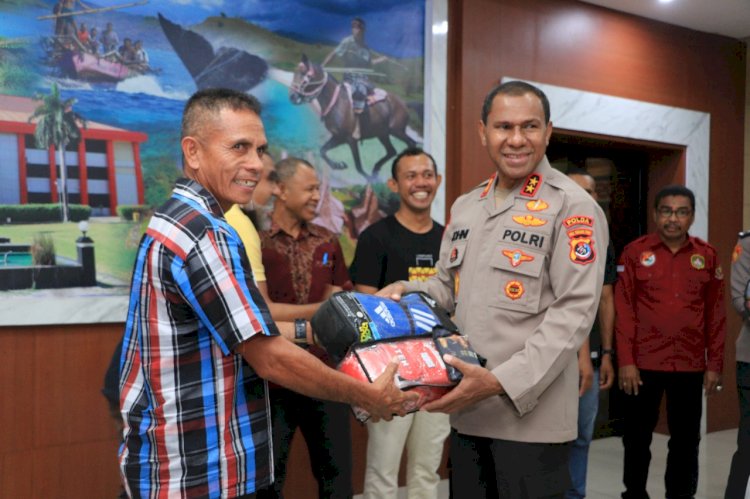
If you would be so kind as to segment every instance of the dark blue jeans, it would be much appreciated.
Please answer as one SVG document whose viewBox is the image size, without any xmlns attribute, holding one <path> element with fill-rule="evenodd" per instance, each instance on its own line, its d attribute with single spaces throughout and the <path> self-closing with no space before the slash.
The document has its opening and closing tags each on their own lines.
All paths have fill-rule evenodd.
<svg viewBox="0 0 750 499">
<path fill-rule="evenodd" d="M 566 499 L 578 499 L 586 497 L 586 491 L 587 469 L 589 449 L 593 436 L 595 423 L 599 404 L 599 368 L 595 368 L 593 384 L 579 399 L 578 430 L 578 437 L 572 444 L 570 450 L 569 467 L 572 485 L 566 493 Z"/>
<path fill-rule="evenodd" d="M 698 476 L 698 457 L 702 403 L 703 372 L 669 372 L 640 370 L 642 383 L 638 395 L 626 396 L 623 440 L 624 450 L 624 465 L 623 480 L 626 490 L 622 497 L 626 499 L 645 499 L 649 497 L 646 491 L 646 486 L 651 458 L 650 446 L 653 432 L 658 421 L 662 396 L 666 393 L 667 419 L 670 435 L 665 480 L 666 495 L 668 499 L 694 497 L 697 488 Z"/>
<path fill-rule="evenodd" d="M 725 499 L 745 499 L 750 471 L 750 363 L 736 362 L 736 377 L 740 414 L 740 418 L 737 439 L 737 450 L 733 456 L 725 495 Z"/>
</svg>

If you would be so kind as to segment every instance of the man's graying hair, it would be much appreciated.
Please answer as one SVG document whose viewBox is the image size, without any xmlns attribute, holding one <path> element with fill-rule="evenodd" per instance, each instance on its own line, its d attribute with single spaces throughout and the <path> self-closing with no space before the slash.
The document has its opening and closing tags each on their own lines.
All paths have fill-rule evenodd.
<svg viewBox="0 0 750 499">
<path fill-rule="evenodd" d="M 198 91 L 191 96 L 184 106 L 181 129 L 181 138 L 189 136 L 195 136 L 202 125 L 207 119 L 209 114 L 216 115 L 223 109 L 230 109 L 234 111 L 244 110 L 251 111 L 260 117 L 261 111 L 261 105 L 256 98 L 248 94 L 225 88 L 212 88 Z"/>
<path fill-rule="evenodd" d="M 314 166 L 304 159 L 296 157 L 288 157 L 276 163 L 274 172 L 270 173 L 268 179 L 276 182 L 283 183 L 294 176 L 299 166 L 302 165 L 315 170 Z"/>
</svg>

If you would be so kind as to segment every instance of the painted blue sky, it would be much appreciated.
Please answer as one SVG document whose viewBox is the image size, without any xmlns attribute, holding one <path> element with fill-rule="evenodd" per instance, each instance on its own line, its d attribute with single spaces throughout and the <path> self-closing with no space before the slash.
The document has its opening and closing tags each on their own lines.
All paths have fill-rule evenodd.
<svg viewBox="0 0 750 499">
<path fill-rule="evenodd" d="M 363 17 L 367 24 L 366 40 L 371 49 L 396 57 L 422 56 L 424 41 L 424 0 L 242 0 L 151 0 L 147 5 L 124 9 L 128 13 L 154 16 L 160 11 L 173 21 L 185 25 L 197 24 L 207 17 L 223 12 L 230 17 L 240 17 L 272 31 L 294 35 L 302 40 L 311 41 L 316 34 L 325 42 L 337 41 L 350 34 L 350 19 L 355 16 Z M 102 5 L 121 3 L 115 2 L 98 2 Z"/>
</svg>

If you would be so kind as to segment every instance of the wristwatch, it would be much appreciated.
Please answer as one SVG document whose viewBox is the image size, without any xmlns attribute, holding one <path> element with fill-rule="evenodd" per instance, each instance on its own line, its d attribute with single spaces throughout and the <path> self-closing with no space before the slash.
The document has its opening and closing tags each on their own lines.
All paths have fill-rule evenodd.
<svg viewBox="0 0 750 499">
<path fill-rule="evenodd" d="M 307 344 L 307 326 L 306 328 L 307 320 L 298 318 L 294 320 L 294 328 L 295 334 L 294 339 L 295 343 L 302 344 Z"/>
<path fill-rule="evenodd" d="M 609 354 L 613 359 L 615 356 L 615 350 L 613 349 L 602 349 L 601 352 L 601 356 Z"/>
</svg>

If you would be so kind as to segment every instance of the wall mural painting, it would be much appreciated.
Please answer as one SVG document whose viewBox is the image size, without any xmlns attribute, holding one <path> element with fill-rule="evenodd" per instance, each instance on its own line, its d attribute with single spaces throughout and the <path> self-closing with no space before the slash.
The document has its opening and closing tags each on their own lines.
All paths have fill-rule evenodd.
<svg viewBox="0 0 750 499">
<path fill-rule="evenodd" d="M 385 186 L 393 156 L 406 147 L 423 144 L 424 88 L 425 4 L 424 0 L 385 0 L 377 2 L 353 2 L 345 0 L 153 0 L 147 1 L 15 0 L 0 2 L 0 202 L 0 292 L 9 296 L 32 289 L 91 286 L 126 289 L 138 241 L 152 209 L 165 200 L 180 173 L 179 122 L 185 100 L 198 89 L 222 86 L 253 94 L 261 101 L 270 150 L 276 160 L 292 154 L 307 159 L 317 167 L 324 189 L 317 222 L 339 233 L 347 256 L 351 256 L 359 232 L 386 213 L 395 211 L 398 200 Z M 88 248 L 94 248 L 95 274 L 87 271 Z"/>
</svg>

